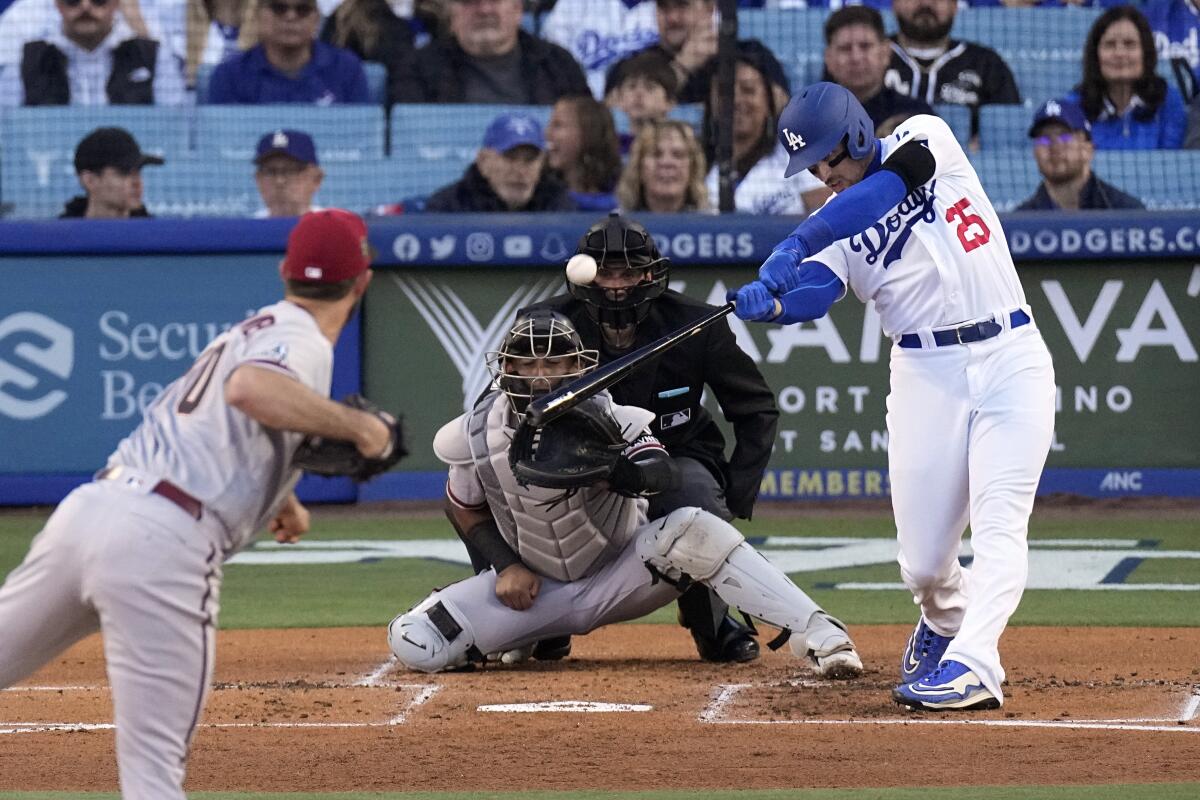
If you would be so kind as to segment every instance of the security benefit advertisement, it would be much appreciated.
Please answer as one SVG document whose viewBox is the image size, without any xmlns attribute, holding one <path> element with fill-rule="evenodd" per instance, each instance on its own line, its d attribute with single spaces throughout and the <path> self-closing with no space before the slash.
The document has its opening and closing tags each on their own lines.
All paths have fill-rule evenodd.
<svg viewBox="0 0 1200 800">
<path fill-rule="evenodd" d="M 117 443 L 140 422 L 144 409 L 157 398 L 163 387 L 184 373 L 212 339 L 259 308 L 281 298 L 277 254 L 243 255 L 0 258 L 0 282 L 4 287 L 0 305 L 0 474 L 89 473 L 102 466 Z M 356 348 L 341 360 L 357 381 Z"/>
<path fill-rule="evenodd" d="M 1167 472 L 1200 468 L 1200 363 L 1200 267 L 1183 261 L 1023 264 L 1019 270 L 1035 318 L 1054 356 L 1058 391 L 1057 425 L 1046 475 L 1085 473 L 1098 491 L 1110 480 L 1113 490 L 1142 491 L 1140 470 Z M 771 467 L 762 486 L 764 498 L 834 498 L 879 497 L 888 495 L 885 411 L 891 341 L 883 335 L 878 316 L 851 295 L 836 304 L 827 319 L 789 327 L 729 321 L 742 347 L 757 363 L 775 393 L 781 414 Z M 429 444 L 435 432 L 489 385 L 484 355 L 496 347 L 516 309 L 564 289 L 562 272 L 513 269 L 410 269 L 380 272 L 367 298 L 364 382 L 369 394 L 405 411 L 415 447 L 405 467 L 414 470 L 440 470 Z M 725 291 L 753 277 L 753 270 L 741 267 L 675 267 L 671 287 L 714 304 L 724 303 Z M 705 399 L 719 419 L 715 401 Z"/>
</svg>

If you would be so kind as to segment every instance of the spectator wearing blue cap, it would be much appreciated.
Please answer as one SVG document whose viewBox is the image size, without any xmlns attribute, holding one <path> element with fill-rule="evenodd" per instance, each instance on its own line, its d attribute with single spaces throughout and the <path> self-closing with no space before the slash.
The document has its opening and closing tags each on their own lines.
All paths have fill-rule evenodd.
<svg viewBox="0 0 1200 800">
<path fill-rule="evenodd" d="M 1097 177 L 1091 168 L 1094 151 L 1091 135 L 1091 125 L 1083 111 L 1078 105 L 1064 100 L 1049 100 L 1039 107 L 1029 130 L 1036 162 L 1043 179 L 1034 194 L 1018 206 L 1016 210 L 1085 210 L 1108 209 L 1145 209 L 1140 201 Z"/>
<path fill-rule="evenodd" d="M 319 165 L 315 144 L 311 136 L 301 131 L 286 129 L 280 129 L 263 135 L 257 144 L 254 162 L 256 168 L 255 179 L 264 207 L 254 214 L 256 218 L 299 216 L 310 211 L 321 210 L 313 204 L 313 199 L 321 184 L 324 174 Z"/>
<path fill-rule="evenodd" d="M 321 105 L 368 102 L 367 81 L 359 58 L 348 50 L 315 39 L 321 17 L 315 0 L 259 0 L 256 15 L 260 44 L 221 63 L 213 72 L 209 86 L 208 102 L 214 104 L 300 103 Z"/>
<path fill-rule="evenodd" d="M 527 211 L 568 211 L 576 208 L 565 187 L 545 166 L 545 142 L 541 126 L 535 118 L 522 114 L 501 114 L 486 129 L 481 149 L 460 180 L 440 189 L 431 196 L 424 208 L 430 212 L 504 212 Z"/>
</svg>

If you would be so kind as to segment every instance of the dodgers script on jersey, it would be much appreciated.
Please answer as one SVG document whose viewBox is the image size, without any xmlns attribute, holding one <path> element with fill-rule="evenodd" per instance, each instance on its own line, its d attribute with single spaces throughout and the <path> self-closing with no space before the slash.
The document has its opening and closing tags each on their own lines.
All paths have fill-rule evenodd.
<svg viewBox="0 0 1200 800">
<path fill-rule="evenodd" d="M 544 38 L 567 49 L 583 66 L 593 95 L 598 98 L 603 97 L 606 72 L 618 61 L 657 43 L 659 39 L 655 3 L 648 0 L 559 0 L 543 22 L 542 33 Z"/>
<path fill-rule="evenodd" d="M 206 512 L 216 516 L 229 534 L 222 547 L 227 554 L 245 545 L 273 517 L 302 474 L 291 465 L 292 456 L 304 435 L 267 428 L 224 402 L 224 383 L 239 366 L 250 365 L 284 373 L 326 397 L 331 387 L 333 350 L 310 313 L 289 301 L 282 301 L 266 307 L 213 340 L 186 374 L 169 385 L 147 410 L 142 424 L 123 440 L 109 460 L 109 466 L 123 465 L 172 482 L 202 502 Z M 248 470 L 246 464 L 262 464 L 262 469 Z"/>
<path fill-rule="evenodd" d="M 885 334 L 895 337 L 1026 306 L 1025 297 L 997 215 L 974 170 L 949 127 L 938 116 L 920 115 L 908 119 L 890 136 L 881 140 L 882 160 L 911 140 L 926 143 L 936 159 L 934 178 L 916 189 L 865 232 L 834 243 L 811 258 L 830 268 L 863 301 L 873 300 Z"/>
</svg>

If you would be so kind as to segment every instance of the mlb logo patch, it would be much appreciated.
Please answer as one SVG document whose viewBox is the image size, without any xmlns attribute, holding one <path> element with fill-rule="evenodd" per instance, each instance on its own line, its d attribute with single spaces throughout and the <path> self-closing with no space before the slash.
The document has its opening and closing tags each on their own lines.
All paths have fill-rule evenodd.
<svg viewBox="0 0 1200 800">
<path fill-rule="evenodd" d="M 661 415 L 659 423 L 660 430 L 666 430 L 686 424 L 691 421 L 691 408 L 679 411 Z"/>
</svg>

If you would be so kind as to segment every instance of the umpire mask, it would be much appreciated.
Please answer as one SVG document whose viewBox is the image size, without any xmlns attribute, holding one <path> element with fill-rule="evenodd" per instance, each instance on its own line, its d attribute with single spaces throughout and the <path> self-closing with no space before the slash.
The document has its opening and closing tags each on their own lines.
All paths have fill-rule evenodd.
<svg viewBox="0 0 1200 800">
<path fill-rule="evenodd" d="M 582 285 L 567 282 L 569 293 L 584 303 L 591 318 L 600 324 L 619 329 L 642 322 L 650 310 L 650 302 L 662 294 L 668 283 L 670 261 L 662 256 L 649 232 L 639 223 L 614 212 L 594 225 L 581 237 L 576 253 L 592 255 L 601 271 L 630 273 L 629 285 L 621 288 L 603 287 L 598 282 Z"/>
<path fill-rule="evenodd" d="M 548 393 L 594 368 L 598 361 L 598 351 L 586 349 L 570 320 L 562 314 L 546 309 L 535 309 L 519 316 L 503 339 L 499 350 L 489 352 L 486 357 L 487 367 L 497 386 L 508 398 L 515 412 L 522 416 L 532 400 Z"/>
</svg>

